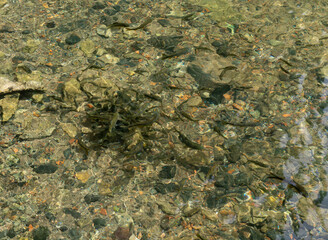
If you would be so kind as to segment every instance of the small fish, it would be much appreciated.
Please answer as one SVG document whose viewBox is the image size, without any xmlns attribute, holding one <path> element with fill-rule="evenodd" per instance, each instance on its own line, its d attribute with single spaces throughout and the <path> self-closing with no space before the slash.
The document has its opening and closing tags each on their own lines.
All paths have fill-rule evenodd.
<svg viewBox="0 0 328 240">
<path fill-rule="evenodd" d="M 76 137 L 75 137 L 76 139 L 78 144 L 82 150 L 85 154 L 87 157 L 89 153 L 89 149 L 86 145 L 82 140 L 81 133 L 78 133 Z"/>
<path fill-rule="evenodd" d="M 119 118 L 119 113 L 117 112 L 115 112 L 110 122 L 109 128 L 108 131 L 108 135 L 111 135 L 113 131 L 113 129 L 114 129 Z"/>
<path fill-rule="evenodd" d="M 129 127 L 140 126 L 145 126 L 150 125 L 157 121 L 159 117 L 159 112 L 156 112 L 151 118 L 144 121 L 134 123 L 130 125 L 129 126 Z"/>
<path fill-rule="evenodd" d="M 145 27 L 150 23 L 151 23 L 153 19 L 149 17 L 145 20 L 145 21 L 138 26 L 136 27 L 127 27 L 126 29 L 130 30 L 134 30 L 141 29 Z"/>
<path fill-rule="evenodd" d="M 281 176 L 278 175 L 272 172 L 270 172 L 270 174 L 268 178 L 272 178 L 281 180 L 282 181 L 287 183 L 289 187 L 290 187 L 294 188 L 297 192 L 305 197 L 308 197 L 309 195 L 305 188 L 300 184 L 296 182 L 292 179 L 286 179 L 285 177 Z"/>
<path fill-rule="evenodd" d="M 177 107 L 177 113 L 192 121 L 199 121 L 197 120 L 192 118 L 189 114 L 185 112 L 183 107 L 184 105 L 188 100 L 187 100 L 183 102 Z"/>
<path fill-rule="evenodd" d="M 197 143 L 192 141 L 179 131 L 176 128 L 175 130 L 179 135 L 179 140 L 189 147 L 194 149 L 201 150 L 205 148 L 201 145 Z"/>
<path fill-rule="evenodd" d="M 167 59 L 180 56 L 185 54 L 189 53 L 189 48 L 181 48 L 183 49 L 179 49 L 172 53 L 167 54 L 163 54 L 162 58 L 160 59 Z"/>
</svg>

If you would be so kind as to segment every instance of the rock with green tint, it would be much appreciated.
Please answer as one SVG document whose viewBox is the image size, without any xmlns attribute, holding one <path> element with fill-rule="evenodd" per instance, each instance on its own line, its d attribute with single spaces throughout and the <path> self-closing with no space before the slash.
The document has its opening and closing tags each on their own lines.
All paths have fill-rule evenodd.
<svg viewBox="0 0 328 240">
<path fill-rule="evenodd" d="M 90 57 L 95 50 L 96 49 L 95 47 L 95 43 L 90 39 L 89 39 L 82 41 L 80 44 L 80 48 L 86 55 L 86 56 Z"/>
<path fill-rule="evenodd" d="M 50 235 L 50 231 L 47 227 L 41 226 L 40 227 L 32 231 L 33 240 L 44 240 L 48 239 L 49 235 Z"/>
</svg>

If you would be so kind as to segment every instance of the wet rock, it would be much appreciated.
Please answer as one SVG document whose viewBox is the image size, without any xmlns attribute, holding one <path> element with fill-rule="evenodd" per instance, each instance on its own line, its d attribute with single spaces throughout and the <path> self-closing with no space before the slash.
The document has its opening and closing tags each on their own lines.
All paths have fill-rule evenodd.
<svg viewBox="0 0 328 240">
<path fill-rule="evenodd" d="M 54 21 L 49 21 L 51 22 L 46 23 L 46 27 L 49 28 L 55 28 L 56 24 Z"/>
<path fill-rule="evenodd" d="M 182 37 L 183 36 L 154 36 L 147 40 L 147 43 L 157 48 L 158 48 L 171 51 L 178 45 L 179 41 Z"/>
<path fill-rule="evenodd" d="M 240 144 L 236 144 L 229 147 L 230 154 L 229 155 L 229 162 L 235 163 L 239 161 L 241 154 L 241 149 L 242 149 Z"/>
<path fill-rule="evenodd" d="M 2 64 L 0 70 L 0 74 L 8 74 L 12 73 L 15 67 L 13 63 L 9 60 L 8 59 L 6 60 L 2 60 Z"/>
<path fill-rule="evenodd" d="M 68 233 L 68 234 L 71 238 L 72 239 L 77 240 L 81 239 L 82 234 L 81 233 L 78 229 L 74 228 L 72 229 L 70 229 Z"/>
<path fill-rule="evenodd" d="M 314 228 L 314 227 L 319 225 L 326 220 L 325 216 L 318 214 L 320 211 L 317 206 L 313 203 L 313 201 L 309 198 L 302 197 L 297 204 L 297 210 L 303 222 L 304 222 L 310 227 Z"/>
<path fill-rule="evenodd" d="M 16 75 L 18 82 L 22 82 L 21 83 L 30 85 L 39 86 L 41 85 L 41 72 L 37 71 L 27 70 L 26 69 L 27 68 L 25 64 L 24 66 L 25 68 L 25 72 L 18 72 Z M 24 65 L 20 64 L 17 66 L 20 67 Z M 36 89 L 35 89 L 33 90 L 38 90 Z"/>
<path fill-rule="evenodd" d="M 64 86 L 64 92 L 65 100 L 70 102 L 76 97 L 82 93 L 80 87 L 80 83 L 75 79 L 71 79 L 65 83 Z"/>
<path fill-rule="evenodd" d="M 222 194 L 219 194 L 215 192 L 210 192 L 212 193 L 209 193 L 206 199 L 206 201 L 208 208 L 217 208 L 222 207 L 223 204 L 227 203 L 227 198 L 222 196 Z"/>
<path fill-rule="evenodd" d="M 96 49 L 94 41 L 91 40 L 91 39 L 87 39 L 83 41 L 80 44 L 80 48 L 86 55 L 86 56 L 90 57 L 95 50 Z"/>
<path fill-rule="evenodd" d="M 210 159 L 208 158 L 204 152 L 196 150 L 191 150 L 188 155 L 184 155 L 182 156 L 178 159 L 180 164 L 183 165 L 190 165 L 195 167 L 199 167 L 206 166 L 210 163 Z"/>
<path fill-rule="evenodd" d="M 13 122 L 18 126 L 21 128 L 21 133 L 20 138 L 23 139 L 37 139 L 51 136 L 56 127 L 55 123 L 56 121 L 53 116 L 46 116 L 48 115 L 40 116 L 23 110 L 21 111 L 17 111 L 16 113 L 16 117 Z"/>
<path fill-rule="evenodd" d="M 118 87 L 117 87 L 112 79 L 102 77 L 94 80 L 88 80 L 82 83 L 82 89 L 87 93 L 95 97 L 97 97 L 101 99 L 105 99 L 109 97 L 110 96 L 114 95 L 115 92 L 118 91 Z"/>
<path fill-rule="evenodd" d="M 3 60 L 6 56 L 5 52 L 1 51 L 0 52 L 0 60 Z"/>
<path fill-rule="evenodd" d="M 169 203 L 166 201 L 158 199 L 156 202 L 160 208 L 163 212 L 170 215 L 174 215 L 176 213 L 177 209 L 177 207 L 173 206 Z"/>
<path fill-rule="evenodd" d="M 0 27 L 0 33 L 11 33 L 15 32 L 15 30 L 11 25 L 5 24 L 1 24 Z"/>
<path fill-rule="evenodd" d="M 108 8 L 110 9 L 105 9 L 104 12 L 106 15 L 111 16 L 116 14 L 119 10 L 119 8 L 115 9 L 116 8 Z M 119 7 L 118 5 L 117 7 Z"/>
<path fill-rule="evenodd" d="M 60 123 L 60 125 L 65 132 L 66 132 L 68 136 L 72 138 L 76 137 L 77 133 L 78 133 L 78 129 L 77 128 L 74 124 L 70 123 Z"/>
<path fill-rule="evenodd" d="M 181 190 L 183 191 L 179 192 L 179 195 L 185 204 L 192 196 L 192 191 L 190 190 Z"/>
<path fill-rule="evenodd" d="M 69 148 L 65 150 L 64 149 L 63 154 L 66 160 L 70 158 L 74 155 L 72 152 L 71 148 Z"/>
<path fill-rule="evenodd" d="M 184 207 L 183 206 L 182 212 L 185 217 L 190 217 L 199 212 L 200 211 L 200 207 L 190 206 L 192 205 L 188 204 Z"/>
<path fill-rule="evenodd" d="M 69 35 L 65 40 L 65 43 L 69 45 L 73 45 L 81 41 L 81 39 L 78 35 L 74 34 Z"/>
<path fill-rule="evenodd" d="M 239 239 L 251 239 L 258 240 L 265 239 L 264 235 L 257 229 L 254 227 L 246 226 L 238 231 L 239 235 Z"/>
<path fill-rule="evenodd" d="M 121 214 L 117 214 L 116 213 L 115 218 L 119 226 L 124 227 L 128 227 L 133 225 L 134 224 L 134 220 L 133 219 L 129 214 L 125 213 Z"/>
<path fill-rule="evenodd" d="M 97 28 L 96 32 L 97 30 L 97 34 L 103 37 L 108 38 L 112 36 L 112 33 L 110 29 L 106 27 L 108 26 L 105 25 L 101 25 Z"/>
<path fill-rule="evenodd" d="M 69 214 L 70 215 L 76 219 L 82 218 L 81 217 L 81 213 L 80 213 L 77 211 L 73 209 L 69 208 L 64 208 L 64 212 L 65 214 Z"/>
<path fill-rule="evenodd" d="M 36 167 L 34 167 L 33 171 L 39 174 L 50 174 L 56 172 L 58 168 L 58 166 L 50 163 L 46 163 L 48 164 L 43 164 Z"/>
<path fill-rule="evenodd" d="M 109 54 L 104 54 L 103 56 L 99 57 L 99 60 L 103 61 L 104 63 L 111 64 L 113 65 L 118 63 L 120 60 L 119 58 L 114 56 L 115 55 Z"/>
<path fill-rule="evenodd" d="M 115 231 L 113 235 L 114 239 L 119 240 L 129 240 L 129 239 L 132 234 L 130 231 L 131 230 L 127 227 L 118 227 Z"/>
<path fill-rule="evenodd" d="M 226 41 L 221 41 L 217 40 L 212 43 L 212 45 L 217 49 L 216 52 L 217 54 L 223 56 L 223 57 L 227 57 L 229 54 L 229 43 Z"/>
<path fill-rule="evenodd" d="M 64 226 L 62 226 L 59 228 L 61 232 L 64 232 L 68 230 L 68 227 Z"/>
<path fill-rule="evenodd" d="M 226 84 L 224 84 L 220 86 L 214 89 L 215 90 L 210 93 L 209 102 L 212 104 L 216 104 L 214 105 L 221 104 L 224 98 L 224 94 L 225 94 L 231 90 L 231 86 Z"/>
<path fill-rule="evenodd" d="M 13 94 L 5 96 L 3 99 L 0 99 L 0 105 L 2 112 L 2 119 L 0 119 L 4 122 L 8 121 L 15 113 L 18 105 L 19 99 L 19 93 L 15 93 L 17 94 Z"/>
<path fill-rule="evenodd" d="M 8 2 L 8 0 L 0 0 L 0 8 L 7 4 Z"/>
<path fill-rule="evenodd" d="M 154 187 L 155 189 L 158 193 L 165 194 L 169 192 L 177 192 L 180 188 L 178 184 L 174 183 L 162 184 L 164 183 L 157 183 Z"/>
<path fill-rule="evenodd" d="M 82 172 L 77 172 L 75 175 L 75 177 L 83 183 L 86 183 L 89 179 L 91 175 L 86 171 L 80 171 Z"/>
<path fill-rule="evenodd" d="M 34 102 L 41 103 L 43 99 L 44 95 L 42 94 L 33 94 L 32 98 Z"/>
<path fill-rule="evenodd" d="M 12 229 L 9 229 L 6 235 L 10 238 L 14 238 L 16 236 L 16 232 L 15 232 L 14 228 L 10 228 Z"/>
<path fill-rule="evenodd" d="M 34 77 L 30 75 L 23 75 L 26 76 L 27 77 L 22 77 L 24 76 L 19 74 L 17 75 L 18 81 L 19 82 L 9 80 L 9 79 L 4 77 L 0 77 L 0 95 L 3 95 L 8 93 L 19 92 L 37 90 L 42 90 L 41 84 L 39 82 L 40 78 L 39 75 L 38 75 Z"/>
<path fill-rule="evenodd" d="M 106 5 L 100 2 L 96 2 L 92 7 L 93 9 L 98 10 L 105 9 L 106 7 Z"/>
<path fill-rule="evenodd" d="M 213 84 L 212 77 L 210 74 L 206 73 L 202 70 L 202 68 L 195 64 L 190 64 L 187 68 L 187 73 L 191 75 L 199 85 L 201 87 L 199 88 L 208 87 L 213 87 Z"/>
<path fill-rule="evenodd" d="M 100 195 L 107 196 L 111 196 L 113 192 L 112 187 L 113 189 L 113 184 L 112 182 L 108 182 L 106 179 L 105 181 L 101 181 L 96 185 L 98 185 L 99 193 Z"/>
<path fill-rule="evenodd" d="M 48 239 L 49 235 L 50 235 L 50 231 L 47 227 L 41 226 L 38 228 L 33 230 L 32 233 L 33 240 L 44 240 Z"/>
<path fill-rule="evenodd" d="M 166 19 L 160 19 L 156 21 L 163 27 L 167 27 L 171 25 L 171 23 Z"/>
<path fill-rule="evenodd" d="M 217 221 L 219 218 L 216 212 L 212 211 L 202 208 L 201 212 L 202 214 L 203 215 L 207 218 L 212 221 Z"/>
<path fill-rule="evenodd" d="M 160 226 L 164 231 L 165 229 L 165 231 L 170 229 L 170 220 L 169 216 L 165 216 L 163 217 L 162 217 L 160 222 Z"/>
<path fill-rule="evenodd" d="M 159 173 L 159 177 L 165 179 L 170 179 L 174 177 L 176 172 L 176 166 L 164 166 L 160 172 Z"/>
<path fill-rule="evenodd" d="M 189 107 L 193 107 L 200 106 L 203 102 L 202 98 L 199 96 L 194 96 L 190 97 L 185 103 L 184 106 Z"/>
<path fill-rule="evenodd" d="M 96 202 L 100 200 L 100 196 L 92 194 L 88 194 L 84 197 L 84 201 L 88 204 L 93 203 L 91 202 Z"/>
<path fill-rule="evenodd" d="M 105 227 L 106 225 L 106 220 L 101 218 L 97 218 L 93 220 L 93 222 L 95 229 L 99 229 Z"/>
<path fill-rule="evenodd" d="M 31 40 L 27 40 L 26 45 L 23 49 L 23 52 L 29 53 L 33 53 L 38 49 L 40 45 L 40 41 L 39 40 L 29 39 Z"/>
<path fill-rule="evenodd" d="M 55 221 L 56 219 L 55 215 L 54 214 L 50 212 L 46 212 L 45 214 L 46 218 L 50 221 L 49 222 Z"/>
</svg>

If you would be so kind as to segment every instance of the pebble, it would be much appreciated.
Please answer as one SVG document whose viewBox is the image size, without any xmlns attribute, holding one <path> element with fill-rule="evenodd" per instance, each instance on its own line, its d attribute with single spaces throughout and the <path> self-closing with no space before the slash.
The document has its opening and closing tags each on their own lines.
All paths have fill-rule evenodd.
<svg viewBox="0 0 328 240">
<path fill-rule="evenodd" d="M 78 35 L 74 34 L 71 34 L 66 38 L 65 43 L 69 45 L 73 45 L 81 41 L 81 39 Z"/>
</svg>

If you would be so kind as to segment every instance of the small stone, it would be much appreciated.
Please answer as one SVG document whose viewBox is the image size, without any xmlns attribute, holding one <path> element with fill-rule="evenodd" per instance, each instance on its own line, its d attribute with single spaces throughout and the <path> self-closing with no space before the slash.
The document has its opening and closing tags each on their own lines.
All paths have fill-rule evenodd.
<svg viewBox="0 0 328 240">
<path fill-rule="evenodd" d="M 221 86 L 214 89 L 215 90 L 211 92 L 210 97 L 210 103 L 212 103 L 216 105 L 222 103 L 222 102 L 224 98 L 224 94 L 226 94 L 229 90 L 230 92 L 231 86 L 229 85 L 225 84 Z"/>
<path fill-rule="evenodd" d="M 219 217 L 218 216 L 214 211 L 211 211 L 206 209 L 202 209 L 202 214 L 207 218 L 212 221 L 214 221 L 218 220 Z"/>
<path fill-rule="evenodd" d="M 0 8 L 4 6 L 6 4 L 7 4 L 8 1 L 6 0 L 0 0 Z"/>
<path fill-rule="evenodd" d="M 50 212 L 46 212 L 45 215 L 47 219 L 51 222 L 51 221 L 55 221 L 56 219 L 55 215 Z"/>
<path fill-rule="evenodd" d="M 106 8 L 106 5 L 102 4 L 104 3 L 97 2 L 91 7 L 96 10 L 100 10 Z"/>
<path fill-rule="evenodd" d="M 74 228 L 75 229 L 70 229 L 68 233 L 71 238 L 69 239 L 80 239 L 82 234 L 81 234 L 79 230 Z"/>
<path fill-rule="evenodd" d="M 27 40 L 26 45 L 23 49 L 23 52 L 29 53 L 33 53 L 38 49 L 40 44 L 41 44 L 39 40 L 35 40 L 29 39 L 31 40 Z"/>
<path fill-rule="evenodd" d="M 159 173 L 159 177 L 165 179 L 170 179 L 174 177 L 176 172 L 176 166 L 164 166 L 160 172 Z"/>
<path fill-rule="evenodd" d="M 175 206 L 171 206 L 170 203 L 166 202 L 168 201 L 161 200 L 157 200 L 157 202 L 156 202 L 159 206 L 161 210 L 165 213 L 170 215 L 174 215 L 176 212 L 177 208 Z"/>
<path fill-rule="evenodd" d="M 75 79 L 70 79 L 69 81 L 65 83 L 64 88 L 64 90 L 65 100 L 69 100 L 68 101 L 73 98 L 73 99 L 79 95 L 80 93 L 81 95 L 80 83 Z"/>
<path fill-rule="evenodd" d="M 160 227 L 164 230 L 166 231 L 167 230 L 170 228 L 170 218 L 168 216 L 164 216 L 164 218 L 163 216 L 160 222 Z"/>
<path fill-rule="evenodd" d="M 197 150 L 192 150 L 190 153 L 190 154 L 182 156 L 181 157 L 179 160 L 181 163 L 181 164 L 185 164 L 194 166 L 199 167 L 208 165 L 210 161 L 209 157 L 207 157 L 205 153 L 201 151 Z"/>
<path fill-rule="evenodd" d="M 43 99 L 43 94 L 33 94 L 32 99 L 36 102 L 40 103 Z"/>
<path fill-rule="evenodd" d="M 180 186 L 176 183 L 171 183 L 165 184 L 161 183 L 157 183 L 154 187 L 154 188 L 158 193 L 165 194 L 169 192 L 178 192 L 180 188 Z"/>
<path fill-rule="evenodd" d="M 56 25 L 54 21 L 52 21 L 47 23 L 46 22 L 46 27 L 49 28 L 54 28 Z"/>
<path fill-rule="evenodd" d="M 0 58 L 1 60 L 5 58 L 6 56 L 6 54 L 2 51 L 0 51 Z"/>
<path fill-rule="evenodd" d="M 60 125 L 65 132 L 66 132 L 69 137 L 74 138 L 77 134 L 78 130 L 76 126 L 74 124 L 70 123 L 61 123 Z"/>
<path fill-rule="evenodd" d="M 79 172 L 75 174 L 75 177 L 83 183 L 86 183 L 90 177 L 90 174 L 88 172 L 84 171 L 80 172 Z"/>
<path fill-rule="evenodd" d="M 113 235 L 114 235 L 114 239 L 119 240 L 129 240 L 129 239 L 131 235 L 130 231 L 128 227 L 118 227 L 115 231 Z"/>
<path fill-rule="evenodd" d="M 64 226 L 62 226 L 58 229 L 60 229 L 60 231 L 64 232 L 68 230 L 68 227 Z"/>
<path fill-rule="evenodd" d="M 50 174 L 56 172 L 56 171 L 58 168 L 58 166 L 51 163 L 45 163 L 47 164 L 43 164 L 38 166 L 33 169 L 33 171 L 39 174 Z"/>
<path fill-rule="evenodd" d="M 99 229 L 105 227 L 106 225 L 106 221 L 105 219 L 97 218 L 93 220 L 93 222 L 95 229 Z"/>
<path fill-rule="evenodd" d="M 81 39 L 78 35 L 74 34 L 71 34 L 67 39 L 66 37 L 65 43 L 69 45 L 73 45 L 81 41 Z"/>
<path fill-rule="evenodd" d="M 80 213 L 75 210 L 70 208 L 65 208 L 64 211 L 65 214 L 69 214 L 76 219 L 82 218 L 81 217 L 81 213 Z"/>
<path fill-rule="evenodd" d="M 93 52 L 94 52 L 96 48 L 95 49 L 95 44 L 91 39 L 87 39 L 87 40 L 81 42 L 80 47 L 80 48 L 86 55 L 87 56 L 91 56 Z"/>
<path fill-rule="evenodd" d="M 50 235 L 50 231 L 47 227 L 41 226 L 38 228 L 33 230 L 32 233 L 33 240 L 44 240 L 48 239 L 49 235 Z"/>
<path fill-rule="evenodd" d="M 283 44 L 283 42 L 278 40 L 272 39 L 270 41 L 269 39 L 269 44 L 272 46 L 278 46 Z"/>
<path fill-rule="evenodd" d="M 201 88 L 204 87 L 212 87 L 213 85 L 212 77 L 210 74 L 206 73 L 202 70 L 202 68 L 197 65 L 193 64 L 192 64 L 187 67 L 187 73 L 191 75 L 199 85 Z"/>
<path fill-rule="evenodd" d="M 97 34 L 103 37 L 108 38 L 109 38 L 112 34 L 111 30 L 106 27 L 106 25 L 100 25 L 97 29 Z"/>
<path fill-rule="evenodd" d="M 198 207 L 193 207 L 189 205 L 186 205 L 183 209 L 182 211 L 184 216 L 186 217 L 190 217 L 197 213 L 198 211 L 199 213 L 200 208 Z"/>
<path fill-rule="evenodd" d="M 217 40 L 213 42 L 212 45 L 213 46 L 217 49 L 216 53 L 219 55 L 224 56 L 222 57 L 227 57 L 229 54 L 230 47 L 228 41 L 221 41 Z"/>
<path fill-rule="evenodd" d="M 85 202 L 88 204 L 93 203 L 91 202 L 96 202 L 100 200 L 100 196 L 91 194 L 87 194 L 84 198 Z"/>
<path fill-rule="evenodd" d="M 14 228 L 12 228 L 8 230 L 7 235 L 9 238 L 14 238 L 16 236 L 16 232 L 15 232 Z"/>
<path fill-rule="evenodd" d="M 19 99 L 19 95 L 18 93 L 16 94 L 8 95 L 4 96 L 4 98 L 0 100 L 0 106 L 2 109 L 2 121 L 5 122 L 9 120 L 15 113 L 18 105 Z"/>
</svg>

